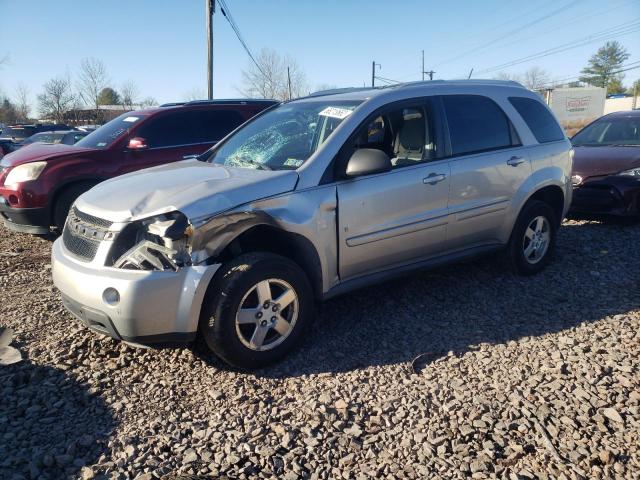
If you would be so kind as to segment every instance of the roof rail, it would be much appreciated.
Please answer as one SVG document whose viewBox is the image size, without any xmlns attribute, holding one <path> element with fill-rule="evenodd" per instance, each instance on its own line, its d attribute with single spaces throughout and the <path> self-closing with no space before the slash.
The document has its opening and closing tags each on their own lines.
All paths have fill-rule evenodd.
<svg viewBox="0 0 640 480">
<path fill-rule="evenodd" d="M 229 104 L 257 105 L 262 104 L 275 104 L 280 102 L 272 99 L 214 99 L 212 100 L 196 100 L 185 102 L 184 105 L 197 105 L 216 104 L 220 105 Z"/>
<path fill-rule="evenodd" d="M 460 84 L 465 85 L 469 84 L 488 85 L 507 85 L 526 88 L 518 82 L 511 80 L 485 79 L 462 79 L 446 80 L 440 79 L 438 80 L 432 80 L 408 82 L 394 85 L 401 88 L 417 86 L 425 86 L 435 84 Z"/>
<path fill-rule="evenodd" d="M 323 90 L 318 91 L 310 93 L 307 97 L 317 97 L 321 96 L 338 94 L 343 93 L 351 93 L 355 92 L 371 90 L 375 90 L 375 87 L 346 87 L 344 88 L 338 88 Z"/>
</svg>

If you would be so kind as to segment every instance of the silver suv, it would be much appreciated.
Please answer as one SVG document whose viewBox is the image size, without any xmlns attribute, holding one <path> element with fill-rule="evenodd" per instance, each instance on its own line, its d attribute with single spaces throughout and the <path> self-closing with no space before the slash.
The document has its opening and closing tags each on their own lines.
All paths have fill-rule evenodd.
<svg viewBox="0 0 640 480">
<path fill-rule="evenodd" d="M 258 367 L 278 359 L 299 342 L 314 316 L 315 302 L 413 270 L 448 263 L 479 254 L 505 249 L 516 271 L 526 275 L 541 271 L 551 258 L 559 225 L 571 201 L 571 145 L 551 113 L 536 94 L 511 81 L 434 81 L 380 89 L 352 89 L 324 92 L 273 107 L 246 123 L 200 157 L 145 170 L 106 181 L 81 196 L 71 210 L 62 235 L 53 246 L 53 277 L 67 308 L 92 329 L 133 344 L 183 343 L 194 339 L 199 331 L 209 348 L 228 363 L 242 367 Z"/>
</svg>

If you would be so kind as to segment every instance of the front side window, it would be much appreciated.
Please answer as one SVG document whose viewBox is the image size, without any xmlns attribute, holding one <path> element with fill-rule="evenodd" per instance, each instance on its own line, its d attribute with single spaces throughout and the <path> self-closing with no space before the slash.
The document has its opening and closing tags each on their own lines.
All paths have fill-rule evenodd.
<svg viewBox="0 0 640 480">
<path fill-rule="evenodd" d="M 102 149 L 106 149 L 119 139 L 128 134 L 130 130 L 136 126 L 145 116 L 144 115 L 125 113 L 95 130 L 79 141 L 76 145 L 86 148 Z"/>
<path fill-rule="evenodd" d="M 136 137 L 144 138 L 149 148 L 158 148 L 185 145 L 195 143 L 194 126 L 194 112 L 187 112 L 173 111 L 151 119 L 143 125 L 136 133 Z"/>
<path fill-rule="evenodd" d="M 573 146 L 610 146 L 614 145 L 625 146 L 635 146 L 640 145 L 640 117 L 626 117 L 610 118 L 605 117 L 587 126 L 575 135 L 571 140 Z"/>
<path fill-rule="evenodd" d="M 563 140 L 565 136 L 560 126 L 548 109 L 539 101 L 523 97 L 509 97 L 510 102 L 518 112 L 530 129 L 539 143 L 543 143 Z"/>
<path fill-rule="evenodd" d="M 234 167 L 272 170 L 297 169 L 325 142 L 345 118 L 349 116 L 361 102 L 357 101 L 334 101 L 302 100 L 281 105 L 257 117 L 246 125 L 209 153 L 204 154 L 204 158 L 213 163 Z"/>
<path fill-rule="evenodd" d="M 468 154 L 510 147 L 516 142 L 512 142 L 512 127 L 506 115 L 496 103 L 489 98 L 477 95 L 449 95 L 442 97 L 447 119 L 451 144 L 452 155 Z"/>
<path fill-rule="evenodd" d="M 355 149 L 362 148 L 370 148 L 382 150 L 388 155 L 394 168 L 413 165 L 422 161 L 435 158 L 435 146 L 434 137 L 432 133 L 430 117 L 424 105 L 420 103 L 391 109 L 376 116 L 364 125 L 356 136 Z"/>
</svg>

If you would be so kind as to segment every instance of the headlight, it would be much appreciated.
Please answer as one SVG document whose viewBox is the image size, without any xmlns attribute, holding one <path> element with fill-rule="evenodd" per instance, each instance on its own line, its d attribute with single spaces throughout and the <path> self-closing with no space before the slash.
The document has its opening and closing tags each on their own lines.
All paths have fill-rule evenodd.
<svg viewBox="0 0 640 480">
<path fill-rule="evenodd" d="M 143 270 L 174 270 L 191 264 L 190 243 L 192 228 L 186 217 L 180 212 L 167 213 L 135 222 L 124 229 L 115 241 L 110 254 L 114 267 Z"/>
<path fill-rule="evenodd" d="M 619 173 L 619 175 L 631 176 L 636 177 L 640 177 L 640 166 L 639 166 L 632 169 L 624 171 Z"/>
<path fill-rule="evenodd" d="M 19 165 L 11 169 L 5 180 L 5 185 L 9 185 L 37 179 L 40 174 L 48 162 L 42 161 L 34 162 Z"/>
<path fill-rule="evenodd" d="M 577 186 L 581 184 L 583 180 L 583 178 L 579 175 L 572 175 L 571 178 L 571 182 L 573 186 Z"/>
</svg>

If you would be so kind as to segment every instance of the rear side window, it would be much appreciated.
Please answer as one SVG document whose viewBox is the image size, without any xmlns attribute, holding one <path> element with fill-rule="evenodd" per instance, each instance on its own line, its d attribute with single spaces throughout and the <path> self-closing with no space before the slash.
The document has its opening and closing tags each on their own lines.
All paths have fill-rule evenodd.
<svg viewBox="0 0 640 480">
<path fill-rule="evenodd" d="M 451 95 L 442 97 L 447 119 L 451 143 L 452 155 L 466 154 L 510 147 L 519 141 L 512 141 L 513 134 L 511 125 L 506 115 L 496 103 L 489 98 L 477 95 Z"/>
<path fill-rule="evenodd" d="M 196 130 L 198 137 L 194 143 L 201 143 L 219 141 L 229 133 L 244 122 L 244 117 L 238 112 L 234 110 L 206 110 L 195 112 L 197 126 Z"/>
<path fill-rule="evenodd" d="M 551 113 L 538 101 L 529 98 L 521 97 L 509 97 L 510 102 L 522 117 L 532 132 L 539 143 L 551 142 L 561 140 L 565 138 L 564 133 Z"/>
</svg>

